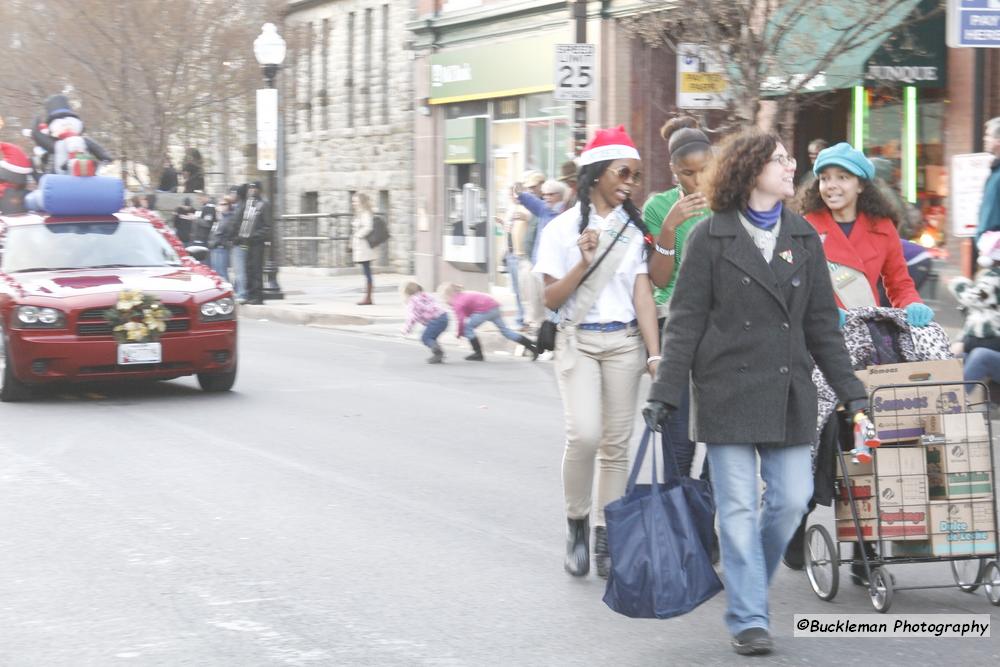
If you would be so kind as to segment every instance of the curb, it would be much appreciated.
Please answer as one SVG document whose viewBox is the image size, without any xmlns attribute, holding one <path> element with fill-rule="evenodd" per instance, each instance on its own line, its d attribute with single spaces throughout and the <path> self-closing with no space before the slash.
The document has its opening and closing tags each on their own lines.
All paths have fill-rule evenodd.
<svg viewBox="0 0 1000 667">
<path fill-rule="evenodd" d="M 372 325 L 376 321 L 371 318 L 354 315 L 338 314 L 278 307 L 267 305 L 256 305 L 244 304 L 239 307 L 238 314 L 239 318 L 258 319 L 263 319 L 290 324 L 328 326 L 340 326 L 344 325 L 357 326 Z"/>
</svg>

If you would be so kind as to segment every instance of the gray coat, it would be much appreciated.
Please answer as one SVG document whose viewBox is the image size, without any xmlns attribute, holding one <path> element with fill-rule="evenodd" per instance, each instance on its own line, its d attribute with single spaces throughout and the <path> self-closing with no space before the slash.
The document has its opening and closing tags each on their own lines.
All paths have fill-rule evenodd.
<svg viewBox="0 0 1000 667">
<path fill-rule="evenodd" d="M 811 443 L 815 438 L 817 391 L 810 378 L 814 358 L 842 402 L 866 397 L 865 389 L 855 375 L 838 326 L 838 314 L 822 244 L 816 232 L 803 218 L 785 209 L 772 262 L 768 265 L 733 211 L 718 212 L 694 228 L 687 240 L 664 335 L 663 356 L 649 398 L 677 407 L 690 376 L 692 392 L 692 439 L 713 444 L 758 443 L 778 446 Z"/>
</svg>

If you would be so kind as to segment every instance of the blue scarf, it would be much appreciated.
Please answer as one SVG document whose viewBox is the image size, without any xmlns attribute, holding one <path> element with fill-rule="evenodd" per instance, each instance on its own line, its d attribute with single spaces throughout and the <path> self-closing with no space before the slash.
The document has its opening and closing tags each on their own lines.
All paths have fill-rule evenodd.
<svg viewBox="0 0 1000 667">
<path fill-rule="evenodd" d="M 748 206 L 743 212 L 748 221 L 756 227 L 768 231 L 773 229 L 780 219 L 782 210 L 782 202 L 779 201 L 771 210 L 760 212 L 753 209 Z"/>
</svg>

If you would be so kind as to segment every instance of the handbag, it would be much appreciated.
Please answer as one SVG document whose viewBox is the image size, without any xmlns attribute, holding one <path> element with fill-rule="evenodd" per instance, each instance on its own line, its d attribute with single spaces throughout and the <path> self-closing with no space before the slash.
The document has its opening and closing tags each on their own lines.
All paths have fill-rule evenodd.
<svg viewBox="0 0 1000 667">
<path fill-rule="evenodd" d="M 705 482 L 681 476 L 669 448 L 665 453 L 671 461 L 669 478 L 662 485 L 657 482 L 656 446 L 652 448 L 651 485 L 637 485 L 636 480 L 653 433 L 647 428 L 642 436 L 624 496 L 606 506 L 605 511 L 611 568 L 603 601 L 615 612 L 634 618 L 668 618 L 688 613 L 721 591 L 723 586 L 710 561 L 707 551 L 712 539 L 714 510 L 710 489 Z"/>
<path fill-rule="evenodd" d="M 554 351 L 556 347 L 556 339 L 558 324 L 552 318 L 548 318 L 541 323 L 536 341 L 536 347 L 539 353 L 547 351 Z M 603 252 L 589 268 L 581 279 L 574 291 L 579 289 L 582 284 L 594 273 L 616 244 L 613 240 Z M 627 217 L 625 221 L 617 236 L 622 236 L 630 221 Z M 557 309 L 554 314 L 559 314 Z M 581 316 L 587 313 L 579 313 Z"/>
</svg>

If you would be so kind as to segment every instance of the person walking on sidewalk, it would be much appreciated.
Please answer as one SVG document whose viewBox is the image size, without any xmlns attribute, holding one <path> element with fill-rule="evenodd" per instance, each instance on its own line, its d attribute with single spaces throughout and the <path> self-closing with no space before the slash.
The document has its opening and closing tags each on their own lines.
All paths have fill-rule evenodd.
<svg viewBox="0 0 1000 667">
<path fill-rule="evenodd" d="M 438 292 L 454 311 L 458 328 L 457 336 L 468 338 L 474 352 L 465 358 L 470 361 L 483 361 L 484 357 L 480 341 L 476 336 L 475 329 L 486 322 L 493 322 L 504 337 L 525 347 L 532 355 L 532 361 L 538 358 L 538 352 L 534 342 L 508 328 L 502 317 L 499 303 L 489 295 L 473 291 L 464 291 L 461 286 L 454 283 L 444 283 L 439 287 Z"/>
<path fill-rule="evenodd" d="M 730 137 L 720 150 L 707 193 L 713 215 L 690 232 L 671 303 L 663 343 L 663 356 L 642 415 L 649 427 L 657 431 L 674 414 L 690 384 L 694 419 L 692 439 L 706 443 L 720 527 L 722 571 L 727 594 L 726 622 L 737 654 L 769 654 L 773 646 L 769 632 L 768 587 L 786 546 L 812 497 L 811 450 L 817 422 L 817 394 L 811 375 L 814 359 L 838 396 L 854 412 L 866 407 L 866 389 L 855 376 L 840 330 L 829 272 L 819 236 L 808 222 L 781 204 L 794 194 L 795 163 L 776 135 L 752 130 Z M 758 492 L 758 459 L 766 489 L 761 503 Z"/>
<path fill-rule="evenodd" d="M 647 260 L 652 241 L 630 196 L 641 181 L 639 153 L 623 127 L 598 130 L 580 157 L 578 203 L 551 221 L 543 234 L 534 271 L 543 277 L 545 306 L 562 314 L 555 343 L 555 370 L 563 407 L 566 432 L 562 468 L 564 498 L 568 532 L 564 568 L 571 576 L 584 576 L 590 571 L 590 531 L 596 463 L 597 499 L 594 521 L 594 557 L 598 576 L 607 577 L 610 569 L 604 507 L 624 494 L 628 475 L 628 448 L 636 412 L 639 381 L 644 371 L 654 372 L 660 349 L 651 284 L 648 278 Z"/>
<path fill-rule="evenodd" d="M 417 323 L 423 324 L 425 328 L 420 341 L 432 351 L 432 355 L 427 361 L 431 364 L 443 363 L 444 353 L 437 341 L 438 337 L 444 332 L 448 325 L 448 315 L 431 295 L 427 294 L 418 283 L 410 281 L 403 286 L 403 293 L 407 308 L 407 319 L 402 331 L 403 335 L 409 334 Z"/>
<path fill-rule="evenodd" d="M 670 299 L 675 287 L 677 275 L 676 267 L 680 265 L 686 240 L 692 229 L 710 214 L 704 192 L 706 177 L 712 156 L 710 140 L 694 118 L 683 116 L 669 120 L 661 130 L 661 135 L 668 144 L 671 168 L 678 186 L 648 198 L 643 210 L 643 220 L 656 239 L 655 252 L 649 254 L 649 274 L 655 288 L 653 293 L 656 304 L 659 328 L 661 333 L 666 325 Z M 696 446 L 689 438 L 689 392 L 685 391 L 675 417 L 664 427 L 663 448 L 670 447 L 681 475 L 689 476 Z M 665 453 L 664 464 L 669 459 Z"/>
<path fill-rule="evenodd" d="M 271 239 L 271 211 L 269 203 L 261 197 L 259 181 L 246 184 L 246 197 L 234 215 L 237 227 L 236 237 L 233 259 L 238 273 L 242 270 L 244 277 L 244 298 L 246 303 L 258 305 L 263 304 L 263 270 L 265 250 Z"/>
<path fill-rule="evenodd" d="M 374 218 L 370 197 L 363 193 L 355 193 L 352 198 L 352 205 L 354 216 L 352 223 L 352 238 L 351 245 L 353 262 L 361 265 L 365 281 L 365 291 L 364 296 L 356 305 L 373 305 L 372 295 L 373 289 L 372 263 L 376 256 L 375 249 L 370 246 L 367 236 L 373 230 Z"/>
</svg>

